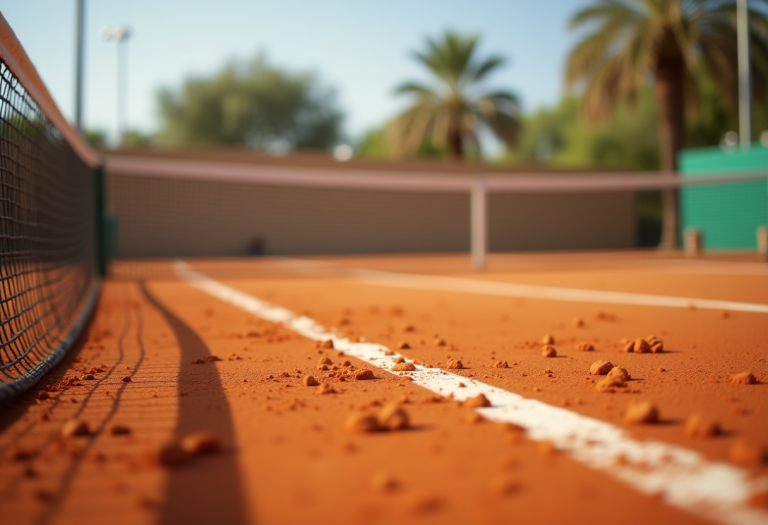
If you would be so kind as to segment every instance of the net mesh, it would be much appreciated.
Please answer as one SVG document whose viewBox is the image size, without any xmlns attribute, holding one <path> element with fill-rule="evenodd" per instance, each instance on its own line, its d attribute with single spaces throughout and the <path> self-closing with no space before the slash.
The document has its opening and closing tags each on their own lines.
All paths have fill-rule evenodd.
<svg viewBox="0 0 768 525">
<path fill-rule="evenodd" d="M 0 400 L 9 398 L 35 384 L 48 369 L 61 359 L 78 333 L 95 298 L 95 237 L 94 216 L 95 200 L 92 170 L 81 160 L 5 63 L 0 62 L 0 250 L 0 390 Z"/>
</svg>

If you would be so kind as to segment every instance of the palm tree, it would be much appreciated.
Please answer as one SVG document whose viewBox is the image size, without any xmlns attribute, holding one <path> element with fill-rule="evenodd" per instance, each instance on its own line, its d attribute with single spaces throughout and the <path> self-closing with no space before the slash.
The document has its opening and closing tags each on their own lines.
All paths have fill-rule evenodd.
<svg viewBox="0 0 768 525">
<path fill-rule="evenodd" d="M 423 52 L 414 52 L 413 56 L 435 76 L 432 86 L 410 81 L 397 87 L 396 93 L 413 95 L 413 103 L 392 121 L 388 131 L 393 153 L 398 156 L 415 149 L 429 138 L 436 147 L 447 147 L 451 158 L 461 162 L 468 145 L 479 153 L 480 147 L 477 133 L 482 126 L 489 128 L 503 143 L 511 146 L 515 144 L 520 130 L 518 100 L 514 94 L 504 91 L 482 92 L 479 83 L 505 62 L 501 56 L 493 56 L 483 59 L 476 58 L 477 36 L 464 37 L 452 32 L 446 32 L 440 40 L 427 39 L 427 49 Z"/>
<path fill-rule="evenodd" d="M 661 170 L 672 172 L 677 170 L 677 154 L 683 145 L 685 111 L 695 108 L 695 73 L 702 65 L 717 80 L 726 96 L 733 102 L 737 87 L 737 67 L 736 0 L 596 0 L 594 4 L 577 12 L 569 22 L 572 29 L 589 28 L 588 32 L 572 50 L 567 60 L 566 71 L 566 87 L 584 86 L 583 107 L 587 119 L 594 120 L 608 116 L 620 98 L 625 98 L 631 103 L 652 74 L 658 115 Z M 762 93 L 768 73 L 768 19 L 763 12 L 751 9 L 749 31 L 755 93 Z M 679 244 L 677 202 L 677 191 L 665 190 L 662 194 L 663 209 L 662 248 L 676 248 Z"/>
</svg>

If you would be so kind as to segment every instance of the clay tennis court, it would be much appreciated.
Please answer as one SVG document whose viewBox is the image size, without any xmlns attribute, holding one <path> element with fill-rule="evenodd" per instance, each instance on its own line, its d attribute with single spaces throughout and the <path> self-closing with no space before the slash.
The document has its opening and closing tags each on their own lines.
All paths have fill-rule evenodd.
<svg viewBox="0 0 768 525">
<path fill-rule="evenodd" d="M 19 524 L 78 523 L 665 523 L 765 523 L 768 518 L 768 472 L 764 461 L 768 438 L 768 268 L 753 254 L 690 259 L 650 252 L 490 254 L 486 273 L 469 272 L 467 255 L 270 258 L 114 262 L 90 324 L 62 364 L 0 415 L 2 463 L 0 514 Z M 605 385 L 606 376 L 590 374 L 590 366 L 601 360 L 625 369 L 630 378 Z M 643 413 L 646 422 L 626 422 L 628 407 L 648 401 L 656 407 L 658 418 Z M 624 351 L 628 343 L 653 335 L 664 343 L 662 351 Z M 542 357 L 546 346 L 556 349 L 556 357 Z"/>
</svg>

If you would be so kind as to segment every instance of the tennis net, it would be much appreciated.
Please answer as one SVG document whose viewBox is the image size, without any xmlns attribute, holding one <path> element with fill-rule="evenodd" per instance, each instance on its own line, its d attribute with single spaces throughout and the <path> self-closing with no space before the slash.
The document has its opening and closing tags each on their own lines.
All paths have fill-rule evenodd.
<svg viewBox="0 0 768 525">
<path fill-rule="evenodd" d="M 10 399 L 30 388 L 67 353 L 77 338 L 93 309 L 99 290 L 96 232 L 97 187 L 94 170 L 99 159 L 67 123 L 56 106 L 6 21 L 0 16 L 0 371 L 0 400 Z"/>
<path fill-rule="evenodd" d="M 508 168 L 478 165 L 375 163 L 363 159 L 340 163 L 329 157 L 297 155 L 275 158 L 239 150 L 190 150 L 127 150 L 106 154 L 106 201 L 118 218 L 116 252 L 121 259 L 192 257 L 207 258 L 258 255 L 294 256 L 303 255 L 418 253 L 454 253 L 471 251 L 475 268 L 483 268 L 485 252 L 628 250 L 658 245 L 661 235 L 663 190 L 680 191 L 679 235 L 698 229 L 703 250 L 757 251 L 757 229 L 768 226 L 768 173 L 763 169 L 684 174 L 607 172 L 514 172 Z M 656 228 L 649 242 L 646 232 L 648 223 Z M 753 151 L 768 158 L 768 148 Z"/>
</svg>

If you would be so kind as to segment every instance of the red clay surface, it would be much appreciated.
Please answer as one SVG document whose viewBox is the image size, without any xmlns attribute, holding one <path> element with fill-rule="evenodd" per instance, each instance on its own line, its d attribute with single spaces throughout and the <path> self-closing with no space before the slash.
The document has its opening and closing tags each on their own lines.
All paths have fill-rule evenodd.
<svg viewBox="0 0 768 525">
<path fill-rule="evenodd" d="M 114 279 L 106 281 L 96 315 L 79 345 L 38 388 L 5 407 L 0 419 L 0 515 L 7 524 L 79 523 L 534 523 L 704 523 L 703 519 L 664 504 L 663 498 L 642 495 L 611 477 L 489 422 L 470 417 L 473 411 L 446 400 L 438 403 L 430 392 L 360 361 L 343 356 L 213 298 L 172 277 L 169 262 L 118 264 Z M 633 437 L 654 439 L 696 450 L 710 460 L 727 461 L 731 447 L 740 440 L 768 448 L 768 319 L 767 314 L 565 302 L 398 289 L 351 282 L 343 272 L 319 271 L 312 265 L 268 259 L 234 261 L 190 261 L 193 267 L 245 292 L 394 349 L 404 340 L 412 347 L 400 352 L 423 363 L 445 367 L 449 359 L 460 359 L 467 369 L 451 371 L 628 429 Z M 486 274 L 464 272 L 466 257 L 315 258 L 335 266 L 450 275 L 475 279 L 768 303 L 768 272 L 745 256 L 713 261 L 677 261 L 646 254 L 492 256 Z M 222 450 L 170 468 L 156 463 L 161 444 L 199 430 L 213 431 L 221 438 Z M 362 407 L 372 412 L 389 402 L 400 402 L 411 418 L 411 430 L 368 434 L 345 431 L 347 417 Z M 632 393 L 596 392 L 589 365 L 601 358 L 628 369 Z M 342 382 L 314 366 L 325 355 L 337 364 L 348 358 L 357 369 L 372 369 L 375 380 Z M 661 424 L 626 427 L 622 416 L 629 402 L 650 399 L 660 410 Z M 710 438 L 687 437 L 684 422 L 695 411 L 719 422 L 724 433 Z M 663 338 L 667 351 L 660 354 L 622 353 L 623 341 L 651 334 Z M 91 435 L 61 438 L 61 428 L 73 417 L 88 423 Z M 307 373 L 332 386 L 336 393 L 321 395 L 301 382 Z M 750 370 L 761 384 L 732 385 L 731 374 Z M 541 338 L 551 333 L 558 358 L 541 357 Z M 129 435 L 112 435 L 115 424 L 129 427 Z M 575 351 L 579 342 L 592 343 L 594 352 Z M 755 473 L 767 473 L 766 465 L 754 465 Z M 434 346 L 435 338 L 445 339 L 447 346 Z M 491 366 L 507 360 L 509 369 Z M 51 399 L 36 399 L 45 390 Z"/>
</svg>

